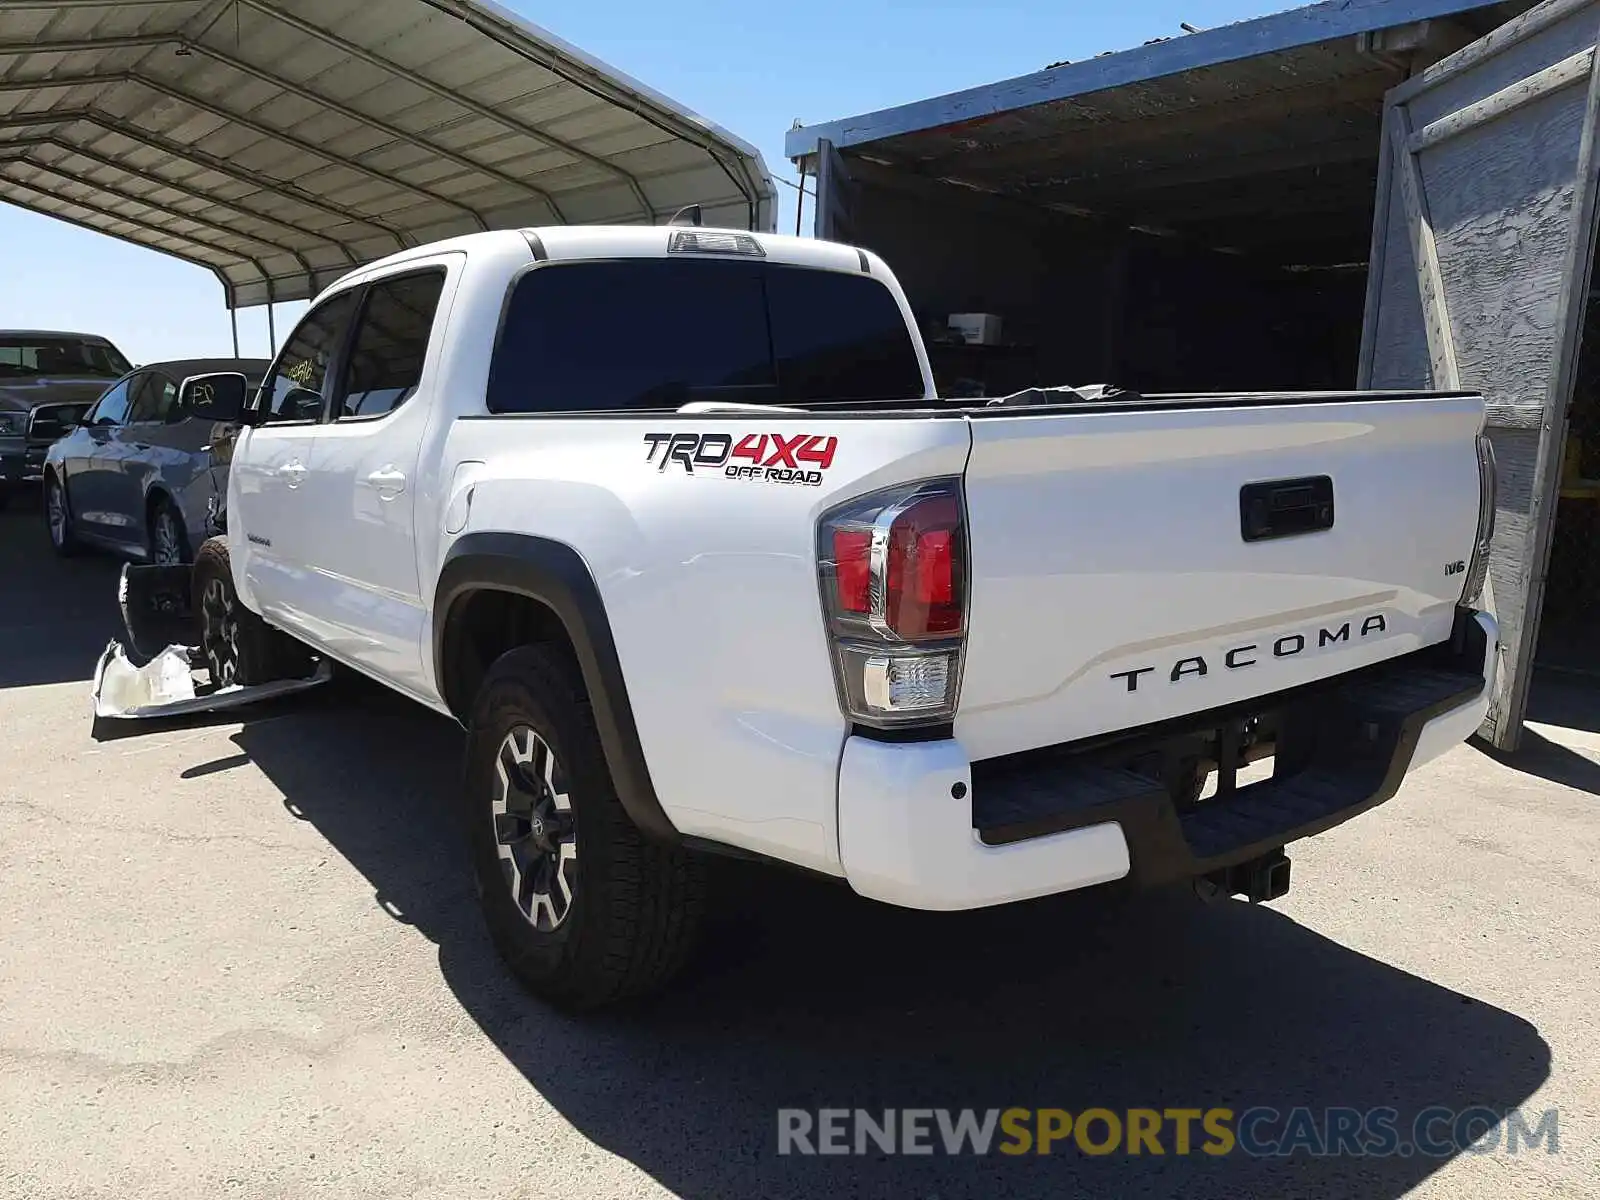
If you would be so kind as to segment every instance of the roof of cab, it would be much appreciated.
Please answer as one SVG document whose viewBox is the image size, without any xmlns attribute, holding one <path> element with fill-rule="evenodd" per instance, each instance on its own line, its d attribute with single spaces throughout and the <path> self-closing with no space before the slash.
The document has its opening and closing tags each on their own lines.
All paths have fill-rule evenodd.
<svg viewBox="0 0 1600 1200">
<path fill-rule="evenodd" d="M 112 345 L 109 339 L 101 335 L 71 331 L 36 329 L 0 329 L 0 338 L 7 339 L 71 339 L 108 346 Z"/>
<path fill-rule="evenodd" d="M 144 364 L 138 371 L 156 371 L 180 379 L 193 375 L 217 372 L 236 372 L 248 375 L 265 373 L 270 364 L 269 359 L 220 357 L 165 361 Z"/>
<path fill-rule="evenodd" d="M 317 299 L 399 264 L 427 259 L 443 254 L 481 252 L 491 247 L 519 246 L 532 258 L 543 256 L 553 261 L 666 257 L 673 234 L 689 231 L 736 234 L 754 239 L 762 249 L 762 260 L 817 269 L 885 273 L 882 261 L 873 253 L 839 243 L 804 237 L 701 226 L 588 225 L 539 227 L 468 234 L 395 253 L 348 272 L 324 289 Z"/>
</svg>

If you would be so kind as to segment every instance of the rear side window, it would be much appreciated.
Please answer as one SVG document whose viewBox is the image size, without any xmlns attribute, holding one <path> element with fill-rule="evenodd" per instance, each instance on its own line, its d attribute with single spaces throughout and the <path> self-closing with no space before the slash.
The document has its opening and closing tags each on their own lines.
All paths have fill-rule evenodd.
<svg viewBox="0 0 1600 1200">
<path fill-rule="evenodd" d="M 176 397 L 176 388 L 172 381 L 151 371 L 139 377 L 133 389 L 127 419 L 128 423 L 142 423 L 163 422 L 169 419 Z"/>
<path fill-rule="evenodd" d="M 334 412 L 338 420 L 371 419 L 395 410 L 408 399 L 419 385 L 435 315 L 445 280 L 444 270 L 432 270 L 378 282 L 368 289 L 340 388 L 335 395 Z"/>
<path fill-rule="evenodd" d="M 701 259 L 635 259 L 545 266 L 523 274 L 511 293 L 491 370 L 487 407 L 497 413 L 672 409 L 693 401 L 717 400 L 768 405 L 815 400 L 905 400 L 924 394 L 920 367 L 901 312 L 887 288 L 870 277 L 807 270 L 773 264 Z"/>
<path fill-rule="evenodd" d="M 924 395 L 923 378 L 902 312 L 888 289 L 870 276 L 792 269 L 770 269 L 766 275 L 766 291 L 777 370 L 784 401 L 856 401 L 912 399 Z"/>
</svg>

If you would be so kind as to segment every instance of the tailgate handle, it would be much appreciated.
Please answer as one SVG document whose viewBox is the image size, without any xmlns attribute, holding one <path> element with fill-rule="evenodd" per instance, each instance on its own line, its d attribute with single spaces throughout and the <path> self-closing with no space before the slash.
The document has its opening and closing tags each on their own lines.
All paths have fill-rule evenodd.
<svg viewBox="0 0 1600 1200">
<path fill-rule="evenodd" d="M 1334 524 L 1334 497 L 1331 477 L 1323 475 L 1292 479 L 1265 481 L 1247 484 L 1240 488 L 1240 515 L 1242 537 L 1245 543 L 1299 535 L 1330 529 Z"/>
</svg>

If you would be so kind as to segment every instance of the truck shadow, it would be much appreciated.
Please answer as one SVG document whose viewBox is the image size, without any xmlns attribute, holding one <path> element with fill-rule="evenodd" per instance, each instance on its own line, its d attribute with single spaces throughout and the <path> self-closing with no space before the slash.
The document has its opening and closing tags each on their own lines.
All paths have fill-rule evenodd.
<svg viewBox="0 0 1600 1200">
<path fill-rule="evenodd" d="M 635 1164 L 675 1193 L 699 1196 L 923 1195 L 1284 1194 L 1283 1165 L 1244 1156 L 1085 1157 L 1064 1143 L 1052 1157 L 779 1157 L 776 1137 L 778 1108 L 1232 1107 L 1396 1108 L 1402 1135 L 1422 1108 L 1518 1107 L 1548 1078 L 1551 1051 L 1529 1022 L 1346 948 L 1265 907 L 1202 906 L 1186 893 L 1125 897 L 1106 891 L 969 914 L 925 915 L 869 904 L 838 885 L 735 863 L 718 868 L 717 919 L 696 964 L 672 992 L 648 1004 L 581 1020 L 557 1014 L 524 994 L 501 968 L 480 925 L 450 806 L 462 742 L 454 725 L 363 683 L 343 679 L 303 699 L 303 712 L 244 727 L 233 740 L 280 788 L 290 813 L 309 822 L 372 883 L 377 903 L 436 943 L 442 975 L 463 1007 L 537 1092 L 592 1141 Z M 1295 1158 L 1294 1194 L 1402 1196 L 1450 1158 Z"/>
<path fill-rule="evenodd" d="M 37 497 L 17 495 L 0 514 L 0 689 L 91 679 L 98 657 L 112 638 L 124 636 L 116 597 L 120 561 L 108 555 L 92 554 L 61 560 L 52 551 Z"/>
</svg>

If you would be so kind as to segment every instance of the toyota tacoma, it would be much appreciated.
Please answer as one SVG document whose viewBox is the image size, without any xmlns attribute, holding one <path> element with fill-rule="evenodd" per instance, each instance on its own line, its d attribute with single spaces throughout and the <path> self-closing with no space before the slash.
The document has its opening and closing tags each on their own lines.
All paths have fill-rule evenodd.
<svg viewBox="0 0 1600 1200">
<path fill-rule="evenodd" d="M 1139 886 L 1194 880 L 1215 893 L 1271 900 L 1289 885 L 1285 846 L 1387 801 L 1407 771 L 1471 735 L 1487 711 L 1498 637 L 1483 601 L 1495 479 L 1479 395 L 1411 392 L 1138 396 L 1103 387 L 1039 389 L 993 400 L 940 400 L 904 294 L 875 254 L 818 241 L 678 225 L 489 232 L 413 249 L 356 270 L 318 297 L 257 390 L 229 373 L 186 379 L 184 401 L 214 420 L 242 421 L 228 484 L 227 531 L 203 545 L 191 575 L 205 659 L 215 677 L 245 684 L 304 670 L 311 655 L 344 664 L 460 722 L 469 733 L 459 805 L 488 928 L 515 974 L 552 1001 L 588 1007 L 659 986 L 682 961 L 705 905 L 705 854 L 757 855 L 841 879 L 863 896 L 917 909 L 966 910 L 1127 879 Z"/>
</svg>

